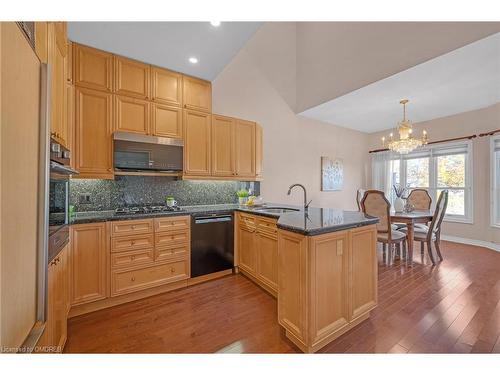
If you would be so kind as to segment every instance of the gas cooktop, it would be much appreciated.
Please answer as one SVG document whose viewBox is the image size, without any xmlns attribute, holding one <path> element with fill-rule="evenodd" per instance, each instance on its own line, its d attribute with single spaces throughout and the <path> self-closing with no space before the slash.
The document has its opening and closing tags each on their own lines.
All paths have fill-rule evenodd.
<svg viewBox="0 0 500 375">
<path fill-rule="evenodd" d="M 172 212 L 176 212 L 184 210 L 181 207 L 177 206 L 155 205 L 157 206 L 141 206 L 123 207 L 115 209 L 115 215 L 141 214 L 151 213 Z"/>
</svg>

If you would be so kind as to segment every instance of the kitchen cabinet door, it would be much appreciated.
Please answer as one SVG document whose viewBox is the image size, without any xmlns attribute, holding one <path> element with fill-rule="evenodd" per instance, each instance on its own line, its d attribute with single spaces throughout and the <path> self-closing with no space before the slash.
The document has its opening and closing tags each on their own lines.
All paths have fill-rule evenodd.
<svg viewBox="0 0 500 375">
<path fill-rule="evenodd" d="M 267 286 L 276 292 L 278 289 L 277 281 L 278 275 L 278 249 L 277 234 L 272 234 L 264 232 L 258 232 L 256 238 L 256 247 L 258 259 L 257 270 L 257 277 Z"/>
<path fill-rule="evenodd" d="M 146 64 L 118 56 L 114 56 L 114 62 L 115 60 L 114 69 L 115 78 L 114 87 L 114 92 L 118 94 L 123 95 L 145 99 L 150 98 L 150 66 Z"/>
<path fill-rule="evenodd" d="M 212 97 L 211 83 L 203 80 L 192 77 L 184 76 L 183 79 L 183 102 L 185 108 L 200 111 L 207 112 L 211 112 L 212 106 Z"/>
<path fill-rule="evenodd" d="M 235 122 L 233 118 L 216 115 L 212 115 L 212 174 L 215 176 L 220 176 L 231 177 L 235 175 L 235 146 L 234 144 Z"/>
<path fill-rule="evenodd" d="M 112 159 L 112 117 L 111 108 L 112 94 L 90 89 L 76 87 L 75 92 L 75 163 L 77 170 L 81 173 L 75 177 L 84 178 L 113 178 Z"/>
<path fill-rule="evenodd" d="M 112 54 L 92 48 L 84 46 L 74 43 L 73 53 L 74 67 L 74 84 L 78 86 L 109 92 L 112 90 L 112 84 L 113 58 Z"/>
<path fill-rule="evenodd" d="M 309 251 L 310 297 L 314 307 L 310 319 L 311 323 L 312 345 L 316 344 L 329 335 L 342 329 L 349 323 L 349 302 L 350 298 L 349 277 L 349 243 L 347 231 L 342 231 L 308 238 L 311 245 Z"/>
<path fill-rule="evenodd" d="M 183 76 L 178 73 L 156 67 L 152 67 L 152 97 L 153 101 L 169 105 L 181 107 L 182 105 L 182 82 Z"/>
<path fill-rule="evenodd" d="M 211 172 L 211 114 L 188 110 L 184 110 L 184 174 L 188 176 L 209 176 Z"/>
<path fill-rule="evenodd" d="M 48 264 L 47 287 L 47 313 L 45 330 L 37 345 L 40 347 L 45 347 L 44 352 L 46 350 L 62 352 L 67 338 L 67 315 L 68 311 L 67 307 L 68 299 L 68 272 L 67 268 L 69 245 L 68 245 Z"/>
<path fill-rule="evenodd" d="M 377 283 L 378 271 L 376 249 L 377 234 L 373 227 L 361 227 L 350 231 L 350 260 L 351 266 L 350 279 L 351 289 L 350 320 L 355 319 L 371 310 L 377 303 Z"/>
<path fill-rule="evenodd" d="M 255 174 L 257 179 L 261 179 L 262 178 L 263 166 L 263 132 L 262 127 L 258 124 L 256 124 L 256 129 L 255 152 Z"/>
<path fill-rule="evenodd" d="M 183 134 L 183 124 L 182 109 L 178 107 L 160 104 L 153 103 L 151 104 L 152 110 L 151 120 L 152 128 L 152 134 L 156 136 L 176 138 L 182 138 Z"/>
<path fill-rule="evenodd" d="M 256 134 L 255 130 L 256 126 L 255 122 L 238 119 L 236 121 L 235 145 L 236 161 L 235 163 L 236 167 L 236 175 L 238 178 L 243 177 L 248 177 L 250 178 L 255 177 L 255 146 Z"/>
<path fill-rule="evenodd" d="M 257 255 L 255 243 L 255 229 L 243 226 L 239 226 L 238 231 L 238 242 L 239 262 L 239 266 L 242 270 L 247 272 L 251 275 L 255 277 L 257 273 Z"/>
<path fill-rule="evenodd" d="M 108 249 L 105 230 L 105 223 L 77 224 L 71 227 L 72 234 L 71 255 L 72 265 L 71 263 L 72 286 L 71 293 L 72 301 L 72 305 L 76 305 L 104 299 L 109 296 L 107 283 L 108 277 Z"/>
<path fill-rule="evenodd" d="M 51 106 L 50 110 L 51 122 L 51 136 L 64 146 L 69 148 L 69 134 L 68 125 L 66 119 L 66 113 L 65 106 L 66 102 L 65 55 L 62 51 L 67 47 L 65 43 L 64 49 L 59 47 L 57 40 L 57 23 L 51 22 L 48 25 L 48 61 L 51 68 L 50 76 L 51 78 Z"/>
<path fill-rule="evenodd" d="M 150 134 L 150 104 L 148 101 L 122 96 L 115 95 L 115 130 L 143 134 Z"/>
</svg>

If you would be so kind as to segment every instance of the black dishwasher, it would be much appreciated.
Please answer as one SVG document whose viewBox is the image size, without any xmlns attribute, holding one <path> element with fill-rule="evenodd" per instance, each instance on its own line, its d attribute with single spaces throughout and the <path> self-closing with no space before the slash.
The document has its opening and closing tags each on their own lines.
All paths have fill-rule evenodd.
<svg viewBox="0 0 500 375">
<path fill-rule="evenodd" d="M 232 269 L 234 264 L 234 241 L 233 218 L 232 212 L 222 212 L 224 213 L 202 214 L 196 214 L 192 215 L 191 224 L 191 277 L 195 277 L 225 270 Z"/>
</svg>

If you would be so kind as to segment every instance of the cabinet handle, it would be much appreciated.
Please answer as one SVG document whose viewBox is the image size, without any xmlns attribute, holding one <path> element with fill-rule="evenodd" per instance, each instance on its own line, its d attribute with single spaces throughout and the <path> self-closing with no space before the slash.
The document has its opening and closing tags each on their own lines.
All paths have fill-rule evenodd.
<svg viewBox="0 0 500 375">
<path fill-rule="evenodd" d="M 132 256 L 130 257 L 132 261 L 135 260 L 135 256 Z"/>
<path fill-rule="evenodd" d="M 176 251 L 172 250 L 171 249 L 170 254 L 174 254 L 175 252 Z"/>
<path fill-rule="evenodd" d="M 176 223 L 172 222 L 171 221 L 171 225 L 174 225 Z"/>
<path fill-rule="evenodd" d="M 175 268 L 171 267 L 173 268 L 170 268 L 171 273 L 174 273 L 175 272 Z"/>
<path fill-rule="evenodd" d="M 132 224 L 131 229 L 135 230 L 136 228 L 134 224 L 133 226 Z"/>
<path fill-rule="evenodd" d="M 135 277 L 131 277 L 131 281 L 134 282 L 135 281 Z"/>
<path fill-rule="evenodd" d="M 135 245 L 136 242 L 133 240 L 131 241 L 131 245 Z"/>
</svg>

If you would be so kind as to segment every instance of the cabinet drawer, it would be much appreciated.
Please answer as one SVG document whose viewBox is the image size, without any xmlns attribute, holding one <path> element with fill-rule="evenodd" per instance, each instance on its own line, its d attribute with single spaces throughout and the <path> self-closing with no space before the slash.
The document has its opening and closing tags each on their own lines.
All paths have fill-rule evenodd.
<svg viewBox="0 0 500 375">
<path fill-rule="evenodd" d="M 148 249 L 144 249 L 111 254 L 111 264 L 112 268 L 116 268 L 131 267 L 135 266 L 152 264 L 154 260 L 154 251 L 152 247 Z"/>
<path fill-rule="evenodd" d="M 111 252 L 118 252 L 134 250 L 154 247 L 154 234 L 147 234 L 145 235 L 138 235 L 122 237 L 115 237 L 111 239 Z"/>
<path fill-rule="evenodd" d="M 277 236 L 277 231 L 276 220 L 263 218 L 259 218 L 257 221 L 257 231 L 261 233 L 266 233 L 268 234 Z"/>
<path fill-rule="evenodd" d="M 161 232 L 155 234 L 155 247 L 169 247 L 173 245 L 184 244 L 189 244 L 189 233 L 186 229 L 185 231 L 167 232 Z"/>
<path fill-rule="evenodd" d="M 252 231 L 256 229 L 256 218 L 253 216 L 245 214 L 239 213 L 239 224 L 240 226 Z"/>
<path fill-rule="evenodd" d="M 155 232 L 174 231 L 181 230 L 185 230 L 189 229 L 190 225 L 190 216 L 176 216 L 172 217 L 167 217 L 154 219 Z"/>
<path fill-rule="evenodd" d="M 127 236 L 135 234 L 142 234 L 153 233 L 153 219 L 147 220 L 141 220 L 121 221 L 111 222 L 111 237 L 123 236 Z"/>
<path fill-rule="evenodd" d="M 163 261 L 177 259 L 189 259 L 190 245 L 188 244 L 181 244 L 179 245 L 175 245 L 167 247 L 159 248 L 155 249 L 155 261 Z"/>
<path fill-rule="evenodd" d="M 111 289 L 111 295 L 114 296 L 124 294 L 149 288 L 172 282 L 189 278 L 189 260 L 183 260 L 164 264 L 141 268 L 133 270 L 118 270 L 112 272 Z"/>
</svg>

